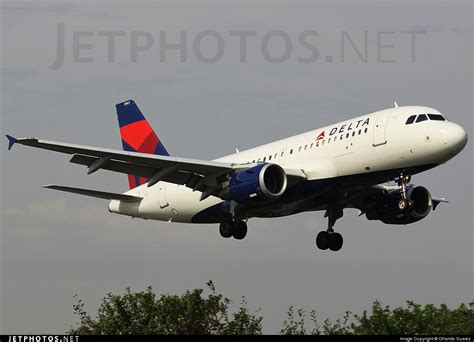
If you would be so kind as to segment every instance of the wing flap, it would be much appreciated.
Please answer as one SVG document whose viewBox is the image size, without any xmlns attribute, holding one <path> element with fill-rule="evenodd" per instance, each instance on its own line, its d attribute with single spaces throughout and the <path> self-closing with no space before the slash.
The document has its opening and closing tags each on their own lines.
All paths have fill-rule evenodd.
<svg viewBox="0 0 474 342">
<path fill-rule="evenodd" d="M 113 193 L 94 190 L 79 188 L 70 187 L 57 185 L 45 185 L 44 188 L 61 191 L 73 193 L 81 195 L 103 199 L 110 200 L 118 200 L 124 202 L 130 203 L 139 202 L 142 198 L 142 197 Z"/>
<path fill-rule="evenodd" d="M 101 169 L 119 173 L 128 174 L 140 177 L 149 178 L 153 177 L 155 174 L 161 170 L 156 168 L 145 165 L 142 165 L 113 160 L 109 160 L 101 166 Z M 160 180 L 176 184 L 185 184 L 193 174 L 188 172 L 180 171 L 175 171 L 165 175 Z M 89 167 L 100 158 L 75 154 L 69 162 Z"/>
<path fill-rule="evenodd" d="M 192 173 L 205 175 L 212 174 L 223 174 L 234 170 L 232 164 L 212 161 L 205 161 L 193 159 L 173 157 L 134 152 L 129 152 L 104 148 L 98 148 L 37 139 L 38 138 L 23 138 L 16 141 L 17 144 L 34 147 L 57 152 L 69 154 L 77 154 L 101 158 L 104 157 L 111 157 L 109 159 L 149 166 L 158 169 L 177 166 L 179 171 L 186 171 Z"/>
</svg>

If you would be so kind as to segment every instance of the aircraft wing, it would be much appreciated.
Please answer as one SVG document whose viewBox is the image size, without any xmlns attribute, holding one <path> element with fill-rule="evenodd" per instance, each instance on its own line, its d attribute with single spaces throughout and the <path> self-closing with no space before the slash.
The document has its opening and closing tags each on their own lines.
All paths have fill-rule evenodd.
<svg viewBox="0 0 474 342">
<path fill-rule="evenodd" d="M 15 143 L 19 144 L 67 154 L 80 155 L 87 156 L 96 160 L 102 158 L 107 158 L 110 160 L 140 164 L 156 168 L 178 167 L 179 170 L 206 174 L 224 173 L 233 170 L 232 164 L 222 163 L 209 161 L 205 161 L 167 156 L 133 152 L 103 148 L 99 148 L 58 142 L 36 139 L 38 138 L 26 138 L 16 140 Z"/>
<path fill-rule="evenodd" d="M 214 194 L 216 190 L 226 179 L 227 174 L 250 167 L 248 164 L 228 163 L 218 162 L 141 153 L 71 144 L 30 138 L 16 139 L 8 135 L 10 149 L 15 144 L 19 144 L 52 151 L 73 155 L 70 162 L 87 166 L 89 174 L 101 169 L 143 177 L 149 179 L 148 185 L 151 186 L 161 181 L 184 185 L 203 192 L 203 199 Z M 285 169 L 290 182 L 294 183 L 306 179 L 304 172 L 300 170 Z"/>
</svg>

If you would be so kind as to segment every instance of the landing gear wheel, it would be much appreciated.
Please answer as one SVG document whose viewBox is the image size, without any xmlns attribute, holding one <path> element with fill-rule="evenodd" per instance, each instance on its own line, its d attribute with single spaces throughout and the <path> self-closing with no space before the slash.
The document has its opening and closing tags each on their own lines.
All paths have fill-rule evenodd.
<svg viewBox="0 0 474 342">
<path fill-rule="evenodd" d="M 245 238 L 247 234 L 247 226 L 246 222 L 242 221 L 240 221 L 235 224 L 235 228 L 233 233 L 233 237 L 238 240 L 241 240 Z"/>
<path fill-rule="evenodd" d="M 343 239 L 341 234 L 337 233 L 334 233 L 330 235 L 329 244 L 329 249 L 332 251 L 339 251 L 342 247 L 343 243 Z"/>
<path fill-rule="evenodd" d="M 398 206 L 399 210 L 403 212 L 409 210 L 412 206 L 412 202 L 409 200 L 405 199 L 401 199 L 398 203 Z"/>
<path fill-rule="evenodd" d="M 319 232 L 316 238 L 316 244 L 319 249 L 324 250 L 328 249 L 330 244 L 330 234 L 326 231 L 323 231 Z"/>
<path fill-rule="evenodd" d="M 399 210 L 404 211 L 405 211 L 408 206 L 408 203 L 406 199 L 401 199 L 398 204 L 398 206 Z"/>
<path fill-rule="evenodd" d="M 224 238 L 228 238 L 232 237 L 234 230 L 234 224 L 231 222 L 223 222 L 222 224 L 221 222 L 219 229 L 220 235 Z"/>
</svg>

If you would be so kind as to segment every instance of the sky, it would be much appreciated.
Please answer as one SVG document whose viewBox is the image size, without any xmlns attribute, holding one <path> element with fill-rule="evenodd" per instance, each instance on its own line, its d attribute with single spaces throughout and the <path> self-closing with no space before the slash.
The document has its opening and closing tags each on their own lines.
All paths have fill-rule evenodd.
<svg viewBox="0 0 474 342">
<path fill-rule="evenodd" d="M 400 105 L 424 105 L 436 108 L 472 135 L 472 121 L 472 2 L 398 1 L 345 1 L 290 3 L 273 1 L 178 2 L 104 1 L 5 1 L 1 1 L 1 132 L 7 134 L 111 148 L 121 148 L 114 104 L 134 98 L 172 156 L 212 159 L 241 150 L 385 108 Z M 6 138 L 0 149 L 1 166 L 0 333 L 65 333 L 77 320 L 72 311 L 75 293 L 85 301 L 86 309 L 94 314 L 107 292 L 122 293 L 127 286 L 138 292 L 151 285 L 157 293 L 179 294 L 188 289 L 203 288 L 208 279 L 237 306 L 244 295 L 252 311 L 261 308 L 265 333 L 278 333 L 289 306 L 316 309 L 320 318 L 340 318 L 347 309 L 359 313 L 377 299 L 390 306 L 404 305 L 405 300 L 454 306 L 473 300 L 473 170 L 471 141 L 460 155 L 444 165 L 413 177 L 411 182 L 427 187 L 433 195 L 450 199 L 420 222 L 405 226 L 392 226 L 358 217 L 356 211 L 347 209 L 334 228 L 345 237 L 341 252 L 319 251 L 313 242 L 317 232 L 327 227 L 322 211 L 275 219 L 250 219 L 246 240 L 221 239 L 217 225 L 190 225 L 133 219 L 109 214 L 105 201 L 42 189 L 45 184 L 59 184 L 116 192 L 127 191 L 127 176 L 101 171 L 87 177 L 85 168 L 69 163 L 69 156 L 18 146 L 8 153 Z"/>
</svg>

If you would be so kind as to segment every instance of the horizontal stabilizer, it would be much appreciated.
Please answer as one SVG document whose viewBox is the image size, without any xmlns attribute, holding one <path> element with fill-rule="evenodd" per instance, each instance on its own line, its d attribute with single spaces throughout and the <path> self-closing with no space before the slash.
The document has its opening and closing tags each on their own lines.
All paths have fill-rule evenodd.
<svg viewBox="0 0 474 342">
<path fill-rule="evenodd" d="M 70 187 L 63 186 L 57 185 L 45 185 L 44 188 L 73 193 L 87 196 L 99 198 L 109 200 L 118 200 L 124 202 L 132 203 L 142 200 L 142 197 L 113 193 L 86 189 Z"/>
</svg>

